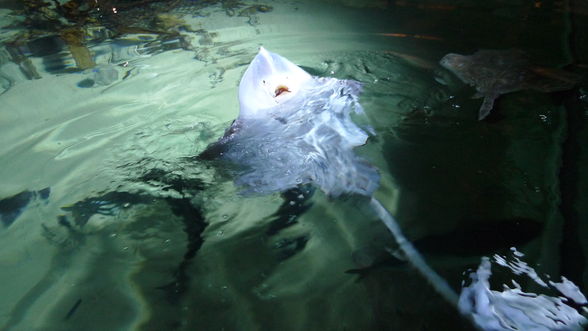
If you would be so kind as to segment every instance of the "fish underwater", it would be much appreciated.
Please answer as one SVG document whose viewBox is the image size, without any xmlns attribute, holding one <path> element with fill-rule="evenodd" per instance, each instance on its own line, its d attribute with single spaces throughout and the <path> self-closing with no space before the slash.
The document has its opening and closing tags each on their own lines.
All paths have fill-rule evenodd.
<svg viewBox="0 0 588 331">
<path fill-rule="evenodd" d="M 414 246 L 404 235 L 396 220 L 373 195 L 379 185 L 380 176 L 376 168 L 354 153 L 353 149 L 366 143 L 369 135 L 374 133 L 355 124 L 350 116 L 354 113 L 361 115 L 364 111 L 359 103 L 360 83 L 352 80 L 341 80 L 333 78 L 314 77 L 282 56 L 267 51 L 262 46 L 243 75 L 239 87 L 240 112 L 237 118 L 218 141 L 209 145 L 197 158 L 203 161 L 220 162 L 221 168 L 228 170 L 236 185 L 242 188 L 243 195 L 260 195 L 287 191 L 314 184 L 332 198 L 345 194 L 357 194 L 368 198 L 370 207 L 391 233 L 406 261 L 424 277 L 440 296 L 457 309 L 460 298 L 444 279 L 429 266 Z M 462 309 L 462 313 L 475 324 L 484 328 L 475 318 L 473 310 Z M 464 292 L 468 297 L 485 289 L 475 289 Z"/>
<path fill-rule="evenodd" d="M 502 94 L 524 90 L 534 90 L 545 93 L 569 90 L 580 80 L 579 76 L 573 73 L 558 69 L 534 66 L 529 61 L 525 53 L 519 50 L 481 50 L 471 55 L 463 55 L 451 53 L 444 56 L 440 61 L 440 65 L 454 74 L 463 82 L 476 88 L 477 92 L 473 98 L 484 98 L 479 111 L 478 119 L 482 120 L 488 116 L 494 107 L 495 100 Z"/>
</svg>

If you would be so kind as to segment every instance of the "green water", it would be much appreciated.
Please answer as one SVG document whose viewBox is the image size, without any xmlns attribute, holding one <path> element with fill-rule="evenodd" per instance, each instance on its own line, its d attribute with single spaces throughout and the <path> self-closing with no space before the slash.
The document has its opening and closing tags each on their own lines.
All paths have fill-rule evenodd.
<svg viewBox="0 0 588 331">
<path fill-rule="evenodd" d="M 446 53 L 470 54 L 480 49 L 522 49 L 537 66 L 564 68 L 581 74 L 587 71 L 588 6 L 580 1 L 308 1 L 241 2 L 236 1 L 100 2 L 100 7 L 81 7 L 76 16 L 65 9 L 0 0 L 0 212 L 0 330 L 469 330 L 473 327 L 446 303 L 407 262 L 389 255 L 398 245 L 361 196 L 330 198 L 311 187 L 268 196 L 244 197 L 223 172 L 193 158 L 221 136 L 238 114 L 237 88 L 240 77 L 260 46 L 281 54 L 314 75 L 358 80 L 365 86 L 360 100 L 367 116 L 356 121 L 373 126 L 375 135 L 356 151 L 378 168 L 382 177 L 377 196 L 397 218 L 403 230 L 435 270 L 459 293 L 466 271 L 477 268 L 482 256 L 505 253 L 515 245 L 540 275 L 565 276 L 586 292 L 586 220 L 588 216 L 586 155 L 588 100 L 585 79 L 568 92 L 546 93 L 524 90 L 501 96 L 486 121 L 476 120 L 481 100 L 470 98 L 475 92 L 437 64 Z M 68 40 L 65 31 L 83 31 L 82 46 Z M 494 289 L 514 276 L 497 272 Z"/>
</svg>

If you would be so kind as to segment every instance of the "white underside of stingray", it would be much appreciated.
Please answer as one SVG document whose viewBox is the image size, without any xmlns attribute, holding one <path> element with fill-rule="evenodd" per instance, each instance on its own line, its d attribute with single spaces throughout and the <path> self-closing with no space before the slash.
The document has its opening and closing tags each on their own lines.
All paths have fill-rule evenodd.
<svg viewBox="0 0 588 331">
<path fill-rule="evenodd" d="M 269 52 L 261 46 L 259 52 L 253 59 L 244 74 L 239 85 L 240 118 L 267 118 L 268 114 L 277 106 L 284 103 L 301 93 L 305 93 L 304 89 L 312 85 L 313 80 L 312 76 L 288 60 L 277 54 Z"/>
<path fill-rule="evenodd" d="M 351 151 L 354 147 L 364 145 L 369 135 L 351 120 L 351 113 L 363 113 L 357 98 L 361 87 L 356 81 L 314 77 L 283 57 L 261 48 L 243 75 L 239 88 L 240 113 L 238 118 L 217 145 L 222 147 L 222 159 L 229 161 L 234 165 L 233 174 L 238 185 L 244 188 L 246 193 L 263 194 L 283 191 L 301 184 L 314 183 L 332 197 L 345 193 L 355 193 L 370 196 L 378 186 L 379 176 L 377 170 Z"/>
</svg>

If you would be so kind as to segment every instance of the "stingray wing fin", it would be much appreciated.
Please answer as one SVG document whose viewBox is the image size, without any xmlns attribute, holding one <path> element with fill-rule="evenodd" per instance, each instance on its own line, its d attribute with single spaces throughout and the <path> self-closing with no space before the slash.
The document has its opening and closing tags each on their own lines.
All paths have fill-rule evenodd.
<svg viewBox="0 0 588 331">
<path fill-rule="evenodd" d="M 495 99 L 500 95 L 497 94 L 489 94 L 484 96 L 484 99 L 479 111 L 479 113 L 478 120 L 482 120 L 486 118 L 490 113 L 493 108 Z"/>
</svg>

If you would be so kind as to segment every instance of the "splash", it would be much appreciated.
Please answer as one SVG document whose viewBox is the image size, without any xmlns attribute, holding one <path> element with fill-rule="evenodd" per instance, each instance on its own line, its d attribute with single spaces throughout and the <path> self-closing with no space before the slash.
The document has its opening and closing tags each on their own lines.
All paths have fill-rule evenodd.
<svg viewBox="0 0 588 331">
<path fill-rule="evenodd" d="M 521 330 L 563 330 L 582 330 L 587 320 L 573 305 L 578 306 L 586 313 L 587 300 L 574 283 L 562 277 L 562 282 L 546 282 L 539 277 L 534 269 L 518 258 L 524 255 L 512 247 L 513 257 L 509 262 L 505 257 L 497 255 L 493 256 L 493 262 L 507 269 L 516 275 L 525 275 L 535 283 L 544 288 L 555 290 L 562 295 L 557 297 L 529 292 L 525 292 L 520 284 L 513 280 L 512 287 L 504 285 L 502 291 L 490 290 L 489 279 L 491 275 L 491 259 L 484 257 L 476 272 L 471 274 L 472 283 L 468 286 L 463 288 L 459 299 L 458 308 L 462 314 L 472 317 L 475 324 L 484 331 Z"/>
</svg>

